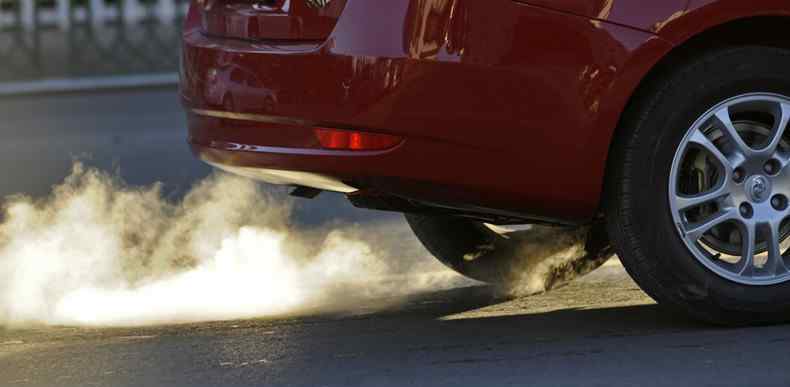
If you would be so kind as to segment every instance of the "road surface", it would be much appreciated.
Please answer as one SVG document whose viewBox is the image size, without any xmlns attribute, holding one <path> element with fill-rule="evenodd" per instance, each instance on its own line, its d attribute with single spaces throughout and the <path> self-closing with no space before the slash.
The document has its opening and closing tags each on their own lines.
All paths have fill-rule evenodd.
<svg viewBox="0 0 790 387">
<path fill-rule="evenodd" d="M 616 386 L 787 386 L 790 382 L 787 359 L 790 330 L 785 326 L 727 329 L 704 326 L 656 306 L 629 280 L 619 265 L 610 265 L 571 285 L 542 295 L 509 300 L 498 298 L 487 287 L 475 286 L 417 294 L 397 305 L 374 311 L 363 305 L 339 313 L 168 326 L 118 329 L 47 327 L 0 331 L 0 386 L 401 386 L 414 385 L 463 386 Z"/>
</svg>

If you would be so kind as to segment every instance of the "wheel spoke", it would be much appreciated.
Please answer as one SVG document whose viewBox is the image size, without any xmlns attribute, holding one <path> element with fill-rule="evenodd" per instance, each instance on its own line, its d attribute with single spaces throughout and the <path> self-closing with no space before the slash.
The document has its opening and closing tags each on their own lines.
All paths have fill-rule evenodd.
<svg viewBox="0 0 790 387">
<path fill-rule="evenodd" d="M 733 143 L 738 152 L 739 152 L 746 156 L 753 154 L 753 149 L 746 144 L 738 132 L 731 120 L 729 109 L 725 107 L 717 112 L 715 115 L 721 127 L 723 133 L 729 141 Z"/>
<path fill-rule="evenodd" d="M 677 195 L 676 198 L 677 208 L 682 211 L 691 208 L 722 198 L 729 194 L 725 183 L 720 185 L 720 186 L 710 191 L 692 196 L 685 196 Z"/>
<path fill-rule="evenodd" d="M 768 274 L 775 275 L 780 275 L 784 273 L 788 270 L 785 264 L 780 248 L 780 240 L 781 236 L 780 229 L 780 222 L 772 222 L 768 228 L 770 231 L 768 241 L 768 261 L 767 261 L 764 269 Z"/>
<path fill-rule="evenodd" d="M 695 130 L 688 142 L 695 144 L 699 146 L 705 150 L 716 159 L 727 172 L 732 171 L 734 168 L 733 164 L 710 140 L 703 132 L 699 130 Z"/>
<path fill-rule="evenodd" d="M 778 110 L 778 117 L 775 118 L 775 123 L 771 133 L 770 141 L 768 145 L 765 149 L 766 153 L 771 153 L 775 152 L 782 139 L 790 120 L 790 105 L 783 103 L 779 103 Z"/>
<path fill-rule="evenodd" d="M 699 223 L 689 224 L 685 233 L 686 237 L 695 242 L 699 240 L 705 233 L 714 227 L 727 221 L 735 219 L 735 210 L 731 209 L 729 210 L 720 212 Z"/>
<path fill-rule="evenodd" d="M 735 269 L 738 275 L 745 276 L 751 276 L 754 268 L 754 255 L 756 243 L 756 226 L 752 223 L 743 223 L 741 234 L 742 246 L 742 257 Z"/>
</svg>

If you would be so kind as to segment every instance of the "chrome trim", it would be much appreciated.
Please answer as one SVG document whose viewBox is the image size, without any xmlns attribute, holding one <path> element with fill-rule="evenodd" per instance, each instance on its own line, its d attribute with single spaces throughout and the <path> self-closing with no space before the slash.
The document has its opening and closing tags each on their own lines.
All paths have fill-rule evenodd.
<svg viewBox="0 0 790 387">
<path fill-rule="evenodd" d="M 327 149 L 311 148 L 288 147 L 266 146 L 213 141 L 209 144 L 209 148 L 227 151 L 238 152 L 264 153 L 271 154 L 299 155 L 312 156 L 341 156 L 346 157 L 373 156 L 383 154 L 395 148 L 385 149 L 387 150 L 365 151 L 331 150 Z"/>
<path fill-rule="evenodd" d="M 261 168 L 229 166 L 206 161 L 210 165 L 216 168 L 233 174 L 276 185 L 296 185 L 343 193 L 352 193 L 358 191 L 358 189 L 344 183 L 338 179 L 330 176 L 307 172 L 282 170 Z"/>
<path fill-rule="evenodd" d="M 191 112 L 198 115 L 215 118 L 260 122 L 267 123 L 292 125 L 303 126 L 314 126 L 314 123 L 306 120 L 294 118 L 281 117 L 247 113 L 242 113 L 214 110 L 198 109 L 192 108 Z"/>
</svg>

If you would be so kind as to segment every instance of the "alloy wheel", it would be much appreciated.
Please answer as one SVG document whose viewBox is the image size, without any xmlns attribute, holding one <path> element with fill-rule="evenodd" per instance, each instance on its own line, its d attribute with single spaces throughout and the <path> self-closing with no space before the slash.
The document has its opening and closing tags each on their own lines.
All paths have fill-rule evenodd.
<svg viewBox="0 0 790 387">
<path fill-rule="evenodd" d="M 790 280 L 790 261 L 787 257 L 790 231 L 790 166 L 790 143 L 784 137 L 790 118 L 790 98 L 776 94 L 753 93 L 738 96 L 722 102 L 701 116 L 686 133 L 676 152 L 670 173 L 669 200 L 674 222 L 683 241 L 698 261 L 721 277 L 746 285 L 772 285 Z"/>
</svg>

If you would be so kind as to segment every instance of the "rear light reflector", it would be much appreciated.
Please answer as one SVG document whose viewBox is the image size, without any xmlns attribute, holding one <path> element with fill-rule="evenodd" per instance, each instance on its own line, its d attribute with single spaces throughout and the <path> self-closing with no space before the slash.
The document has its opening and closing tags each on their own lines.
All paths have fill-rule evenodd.
<svg viewBox="0 0 790 387">
<path fill-rule="evenodd" d="M 403 140 L 401 137 L 384 134 L 354 131 L 323 128 L 315 128 L 315 134 L 321 147 L 326 149 L 337 150 L 362 151 L 384 150 L 392 148 L 400 144 Z"/>
</svg>

